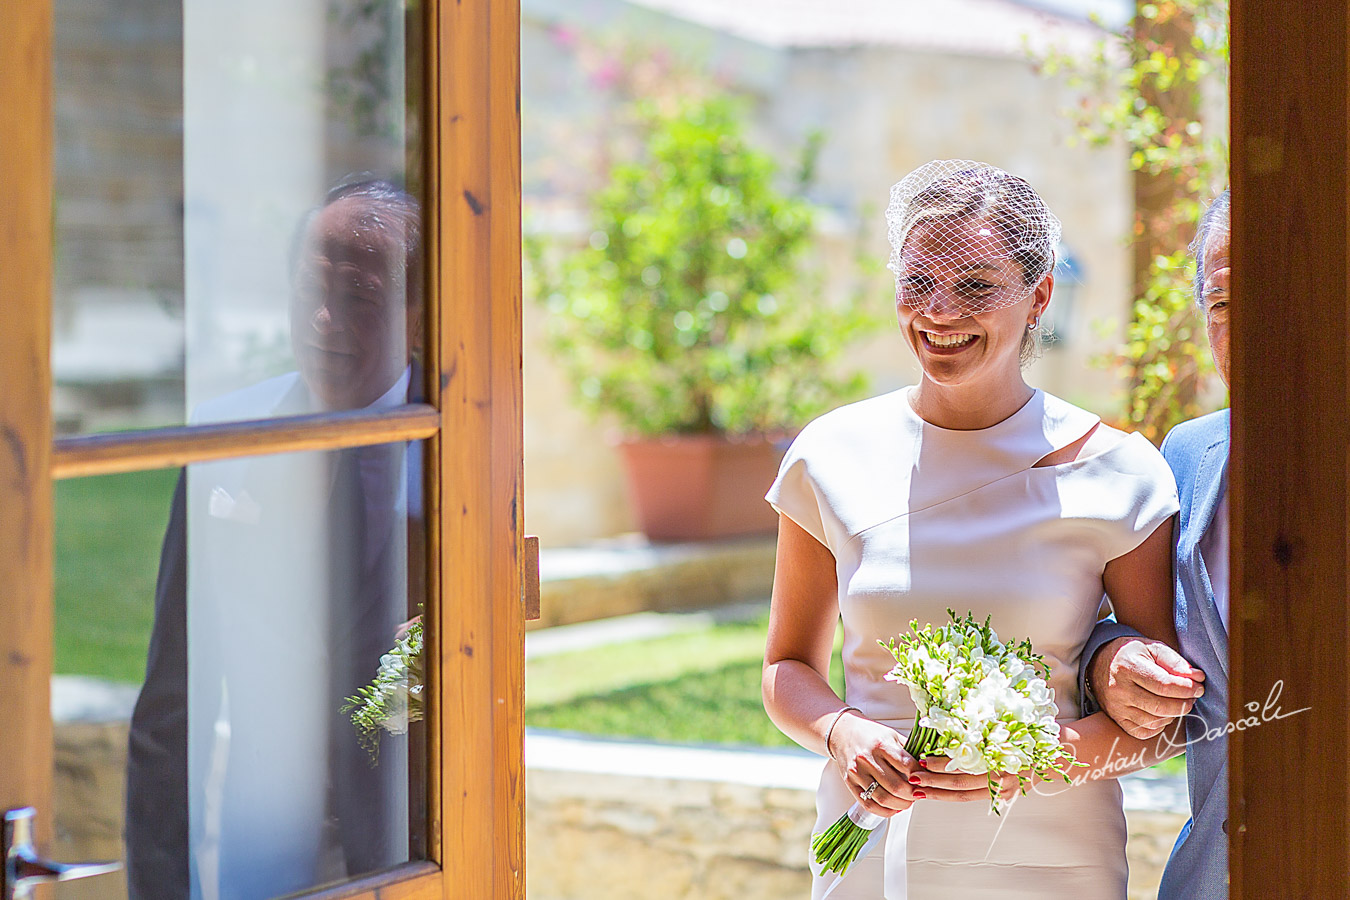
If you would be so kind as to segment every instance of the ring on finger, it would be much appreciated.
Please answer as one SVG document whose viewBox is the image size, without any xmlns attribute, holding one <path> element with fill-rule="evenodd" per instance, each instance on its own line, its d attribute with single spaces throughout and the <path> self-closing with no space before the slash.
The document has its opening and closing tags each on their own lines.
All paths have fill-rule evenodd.
<svg viewBox="0 0 1350 900">
<path fill-rule="evenodd" d="M 879 788 L 879 783 L 874 780 L 868 787 L 861 792 L 860 796 L 863 801 L 870 801 L 874 793 Z"/>
</svg>

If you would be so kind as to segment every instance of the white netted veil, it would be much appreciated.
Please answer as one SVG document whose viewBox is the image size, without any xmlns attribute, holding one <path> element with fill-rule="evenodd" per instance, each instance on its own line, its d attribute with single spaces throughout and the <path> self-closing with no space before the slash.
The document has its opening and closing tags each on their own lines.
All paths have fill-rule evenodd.
<svg viewBox="0 0 1350 900">
<path fill-rule="evenodd" d="M 1021 280 L 995 292 L 984 289 L 964 295 L 960 305 L 973 314 L 1014 305 L 1027 297 L 1055 266 L 1055 253 L 1061 237 L 1062 225 L 1027 182 L 987 163 L 964 160 L 935 160 L 916 169 L 892 187 L 886 215 L 891 252 L 888 268 L 896 275 L 898 300 L 917 309 L 927 305 L 930 280 L 913 275 L 936 265 L 966 267 L 990 258 L 1011 259 L 1020 266 Z M 906 247 L 907 238 L 918 224 L 925 223 L 923 248 Z"/>
</svg>

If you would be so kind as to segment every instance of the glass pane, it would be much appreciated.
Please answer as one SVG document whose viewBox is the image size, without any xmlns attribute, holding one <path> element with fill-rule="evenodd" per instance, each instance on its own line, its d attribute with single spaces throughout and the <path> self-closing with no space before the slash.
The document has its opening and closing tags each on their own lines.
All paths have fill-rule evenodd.
<svg viewBox="0 0 1350 900">
<path fill-rule="evenodd" d="M 346 450 L 273 455 L 193 465 L 183 473 L 143 473 L 67 482 L 58 489 L 57 805 L 62 857 L 112 856 L 124 834 L 127 896 L 155 900 L 272 897 L 362 874 L 425 856 L 425 742 L 420 730 L 420 656 L 400 670 L 391 652 L 420 630 L 422 558 L 421 443 L 401 443 Z M 61 897 L 122 897 L 109 885 L 64 888 Z M 378 680 L 386 686 L 375 706 L 363 690 Z"/>
<path fill-rule="evenodd" d="M 239 418 L 245 411 L 211 401 L 299 369 L 312 376 L 308 407 L 278 390 L 278 405 L 248 412 L 268 416 L 403 400 L 408 363 L 420 338 L 420 218 L 417 201 L 417 101 L 407 60 L 416 58 L 418 14 L 403 0 L 300 0 L 288 3 L 133 0 L 113 5 L 82 4 L 77 13 L 56 15 L 56 275 L 53 330 L 54 414 L 59 433 L 80 433 Z"/>
</svg>

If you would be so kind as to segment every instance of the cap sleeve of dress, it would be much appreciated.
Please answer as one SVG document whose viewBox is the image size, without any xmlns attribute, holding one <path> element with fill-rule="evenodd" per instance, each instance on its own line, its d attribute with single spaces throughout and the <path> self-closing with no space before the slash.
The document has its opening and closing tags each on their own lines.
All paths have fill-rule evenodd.
<svg viewBox="0 0 1350 900">
<path fill-rule="evenodd" d="M 1133 433 L 1103 454 L 1090 491 L 1104 521 L 1113 525 L 1108 539 L 1107 560 L 1114 559 L 1129 553 L 1141 544 L 1162 524 L 1180 509 L 1174 475 L 1158 449 L 1141 434 Z"/>
<path fill-rule="evenodd" d="M 777 512 L 790 519 L 822 544 L 834 552 L 825 524 L 829 511 L 821 490 L 812 476 L 811 453 L 816 429 L 813 422 L 801 432 L 788 449 L 782 461 L 777 477 L 768 491 L 765 498 Z"/>
</svg>

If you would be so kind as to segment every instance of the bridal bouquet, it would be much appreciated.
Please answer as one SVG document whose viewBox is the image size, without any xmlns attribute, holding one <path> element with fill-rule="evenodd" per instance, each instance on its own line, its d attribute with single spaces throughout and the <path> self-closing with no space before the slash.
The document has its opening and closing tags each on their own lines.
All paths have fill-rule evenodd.
<svg viewBox="0 0 1350 900">
<path fill-rule="evenodd" d="M 1068 766 L 1080 765 L 1060 742 L 1053 690 L 1044 682 L 1050 671 L 1040 655 L 1034 653 L 1029 641 L 1002 643 L 987 619 L 980 625 L 970 613 L 960 619 L 949 609 L 950 623 L 937 629 L 910 621 L 910 634 L 880 644 L 889 650 L 897 663 L 884 678 L 907 686 L 917 710 L 916 724 L 904 747 L 915 760 L 932 755 L 949 756 L 948 771 L 987 776 L 992 809 L 1000 815 L 1004 807 L 998 797 L 998 773 L 1016 773 L 1023 794 L 1034 776 L 1058 775 L 1069 781 Z M 823 872 L 834 872 L 842 876 L 854 859 L 870 847 L 871 834 L 885 820 L 855 805 L 825 832 L 813 836 L 812 851 Z"/>
<path fill-rule="evenodd" d="M 381 657 L 380 665 L 373 683 L 359 689 L 357 695 L 347 698 L 343 711 L 349 712 L 361 743 L 375 761 L 378 757 L 380 729 L 393 734 L 404 734 L 410 722 L 420 721 L 423 716 L 422 692 L 423 688 L 423 625 L 419 619 L 413 622 L 404 635 L 398 639 L 390 652 Z"/>
</svg>

